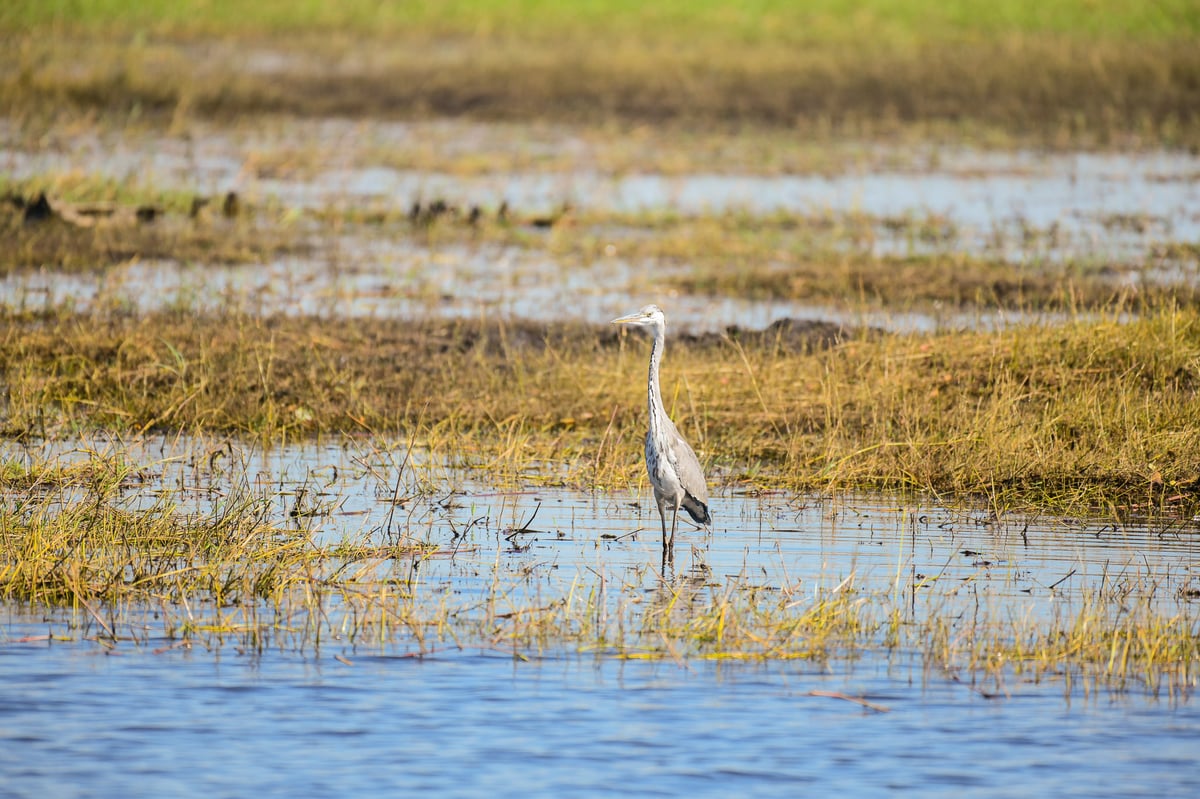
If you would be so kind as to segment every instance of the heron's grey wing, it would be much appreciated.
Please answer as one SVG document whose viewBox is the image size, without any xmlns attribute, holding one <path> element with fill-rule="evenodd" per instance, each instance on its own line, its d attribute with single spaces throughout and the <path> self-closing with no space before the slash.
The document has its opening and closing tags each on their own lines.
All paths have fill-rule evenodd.
<svg viewBox="0 0 1200 799">
<path fill-rule="evenodd" d="M 685 493 L 682 505 L 698 524 L 709 524 L 711 520 L 707 507 L 708 498 L 704 475 L 698 458 L 689 444 L 675 429 L 670 437 L 669 457 Z"/>
</svg>

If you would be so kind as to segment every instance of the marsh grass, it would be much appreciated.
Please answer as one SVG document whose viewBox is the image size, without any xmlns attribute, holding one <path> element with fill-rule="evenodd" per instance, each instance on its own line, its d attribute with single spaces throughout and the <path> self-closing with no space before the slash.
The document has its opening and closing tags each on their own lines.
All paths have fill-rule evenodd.
<svg viewBox="0 0 1200 799">
<path fill-rule="evenodd" d="M 950 675 L 967 674 L 984 696 L 1002 696 L 1013 692 L 1013 684 L 1051 682 L 1061 682 L 1069 695 L 1075 689 L 1086 695 L 1103 690 L 1144 690 L 1154 694 L 1187 695 L 1197 686 L 1200 657 L 1200 618 L 1193 603 L 1162 596 L 1167 592 L 1152 587 L 1120 597 L 1106 596 L 1112 586 L 1095 591 L 1088 591 L 1079 602 L 1066 603 L 1050 619 L 1010 618 L 967 623 L 951 630 L 940 621 L 932 624 L 926 666 Z"/>
<path fill-rule="evenodd" d="M 203 511 L 186 502 L 180 491 L 156 489 L 158 499 L 147 506 L 128 482 L 89 479 L 108 468 L 110 457 L 94 452 L 70 470 L 34 469 L 0 484 L 0 597 L 23 606 L 70 609 L 83 619 L 79 627 L 110 646 L 161 641 L 217 647 L 229 642 L 258 652 L 273 644 L 305 651 L 319 646 L 324 637 L 345 635 L 353 642 L 360 628 L 359 614 L 397 614 L 395 624 L 404 626 L 412 596 L 405 573 L 416 573 L 412 563 L 438 549 L 406 538 L 368 544 L 351 538 L 331 544 L 317 544 L 297 501 L 291 512 L 281 513 L 275 496 L 245 489 L 251 483 L 243 473 Z M 139 473 L 156 473 L 162 464 L 140 464 Z"/>
<path fill-rule="evenodd" d="M 0 11 L 0 99 L 20 135 L 80 118 L 189 135 L 199 118 L 243 124 L 298 115 L 424 119 L 440 116 L 600 124 L 599 137 L 634 140 L 593 146 L 601 172 L 693 173 L 699 163 L 755 173 L 835 171 L 869 155 L 829 146 L 840 139 L 923 135 L 1055 147 L 1197 145 L 1196 18 L 1191 6 L 1095 5 L 883 5 L 853 15 L 835 4 L 810 27 L 783 6 L 757 18 L 711 3 L 693 16 L 600 2 L 566 17 L 548 5 L 218 3 L 13 4 Z M 281 511 L 279 497 L 229 489 L 200 509 L 170 491 L 141 492 L 158 468 L 115 448 L 69 463 L 19 456 L 0 462 L 0 600 L 79 625 L 72 630 L 108 646 L 386 653 L 415 656 L 484 648 L 526 659 L 565 654 L 633 659 L 816 662 L 918 655 L 928 672 L 964 678 L 990 696 L 1025 680 L 1186 696 L 1197 687 L 1198 630 L 1193 586 L 1108 584 L 1049 618 L 960 613 L 928 580 L 868 593 L 844 578 L 833 588 L 710 573 L 699 561 L 684 575 L 583 569 L 565 580 L 508 558 L 519 550 L 499 531 L 413 523 L 403 508 L 427 483 L 395 462 L 373 477 L 398 510 L 383 529 L 327 543 L 316 531 L 337 501 L 295 491 Z M 540 226 L 529 211 L 467 227 L 461 217 L 409 226 L 402 210 L 319 209 L 316 223 L 381 228 L 423 242 L 495 241 L 584 259 L 620 256 L 691 265 L 672 285 L 691 292 L 823 300 L 854 295 L 867 307 L 936 303 L 967 307 L 1062 310 L 1064 323 L 909 336 L 800 324 L 670 339 L 664 386 L 670 411 L 701 454 L 714 485 L 833 490 L 896 488 L 983 502 L 997 516 L 1015 505 L 1123 517 L 1192 518 L 1200 495 L 1200 321 L 1191 284 L 1115 290 L 1102 265 L 1014 263 L 944 252 L 958 234 L 936 219 L 563 214 Z M 467 468 L 496 485 L 558 482 L 597 489 L 643 485 L 645 341 L 584 325 L 253 317 L 233 313 L 37 314 L 6 310 L 0 316 L 0 433 L 24 444 L 91 431 L 235 436 L 271 445 L 329 435 L 406 440 L 427 462 Z M 13 206 L 0 213 L 1 269 L 91 270 L 142 258 L 241 264 L 305 249 L 291 212 L 250 208 L 222 217 L 196 205 L 196 195 L 81 175 L 2 184 L 5 191 L 113 207 L 108 223 L 28 225 Z M 530 146 L 495 159 L 431 145 L 395 154 L 384 141 L 369 151 L 368 162 L 470 175 L 518 170 L 569 171 L 583 158 Z M 306 170 L 338 156 L 336 143 L 246 158 L 260 176 Z M 882 258 L 865 254 L 882 229 L 934 254 Z M 1191 243 L 1162 243 L 1161 257 L 1195 261 Z M 777 148 L 778 136 L 814 138 L 817 150 Z M 729 132 L 721 135 L 677 146 L 695 126 Z M 1115 217 L 1107 225 L 1140 232 L 1147 220 Z M 142 206 L 156 208 L 155 222 L 137 221 Z M 250 483 L 229 464 L 233 486 Z"/>
<path fill-rule="evenodd" d="M 1017 613 L 986 605 L 964 614 L 958 587 L 907 581 L 901 568 L 891 590 L 858 589 L 853 572 L 830 587 L 773 577 L 713 574 L 695 552 L 687 572 L 658 572 L 647 566 L 545 570 L 510 548 L 500 530 L 478 530 L 451 546 L 445 537 L 453 528 L 441 525 L 425 541 L 412 529 L 391 545 L 352 536 L 326 545 L 262 497 L 230 492 L 208 513 L 184 512 L 169 493 L 150 507 L 127 508 L 121 487 L 96 485 L 81 493 L 49 478 L 32 486 L 6 486 L 0 513 L 0 599 L 43 612 L 52 624 L 73 619 L 54 636 L 61 641 L 85 637 L 112 649 L 152 649 L 156 655 L 181 647 L 220 651 L 227 647 L 258 656 L 279 651 L 317 658 L 332 651 L 347 665 L 356 654 L 425 657 L 479 650 L 501 652 L 523 661 L 565 656 L 672 661 L 811 661 L 816 667 L 874 658 L 922 661 L 927 679 L 965 680 L 984 696 L 1005 696 L 1024 683 L 1062 683 L 1066 694 L 1139 691 L 1185 699 L 1197 688 L 1200 655 L 1200 621 L 1184 593 L 1164 596 L 1172 581 L 1156 574 L 1134 582 L 1115 579 L 1077 599 L 1066 599 L 1052 615 Z M 139 471 L 153 472 L 156 464 L 139 464 Z"/>
<path fill-rule="evenodd" d="M 60 460 L 43 458 L 27 453 L 25 457 L 10 457 L 0 462 L 0 491 L 39 491 L 69 487 L 80 487 L 106 496 L 116 489 L 137 485 L 145 478 L 138 467 L 132 466 L 121 451 L 104 454 L 93 453 L 86 460 L 65 463 Z"/>
<path fill-rule="evenodd" d="M 700 173 L 734 175 L 839 175 L 851 171 L 917 171 L 943 168 L 944 154 L 961 148 L 964 136 L 972 147 L 1002 151 L 1034 145 L 1018 137 L 965 129 L 965 125 L 915 124 L 893 132 L 884 144 L 849 131 L 816 130 L 802 136 L 792 131 L 750 126 L 731 128 L 711 126 L 649 125 L 618 121 L 592 125 L 533 120 L 507 121 L 459 119 L 306 119 L 265 113 L 238 120 L 187 120 L 165 128 L 161 121 L 107 110 L 82 111 L 65 108 L 12 114 L 4 138 L 14 150 L 48 155 L 60 152 L 69 159 L 75 138 L 103 143 L 119 137 L 126 147 L 162 153 L 169 159 L 192 159 L 193 168 L 210 152 L 238 162 L 245 176 L 311 180 L 334 166 L 375 167 L 467 177 L 586 172 L 606 176 L 645 174 L 684 176 Z M 174 192 L 148 190 L 142 174 L 132 180 L 107 182 L 135 201 L 164 200 Z M 84 185 L 82 175 L 33 176 L 34 191 L 63 183 Z M 177 210 L 187 210 L 191 194 L 179 193 Z M 91 194 L 97 193 L 101 180 L 90 176 Z"/>
<path fill-rule="evenodd" d="M 692 294 L 809 302 L 854 311 L 866 308 L 938 314 L 984 308 L 1031 312 L 1108 308 L 1135 302 L 1197 304 L 1197 256 L 1189 243 L 1165 241 L 1155 246 L 1149 262 L 1094 256 L 1050 257 L 1041 252 L 1045 230 L 993 231 L 986 246 L 966 245 L 954 225 L 936 213 L 878 217 L 864 213 L 752 214 L 742 211 L 688 215 L 660 211 L 632 213 L 455 205 L 436 199 L 401 207 L 392 204 L 330 205 L 304 211 L 282 207 L 277 201 L 254 204 L 234 195 L 233 214 L 222 213 L 228 200 L 79 175 L 49 175 L 0 184 L 10 202 L 0 205 L 0 231 L 10 244 L 0 254 L 0 275 L 38 268 L 63 272 L 97 272 L 146 259 L 205 265 L 253 265 L 291 254 L 334 269 L 349 265 L 343 247 L 386 245 L 435 258 L 445 247 L 460 246 L 479 253 L 490 246 L 545 253 L 559 261 L 603 266 L 607 260 L 651 261 L 660 266 L 662 286 Z M 27 220 L 25 208 L 45 194 L 55 210 L 46 218 Z M 1122 224 L 1145 225 L 1148 221 L 1134 216 Z M 137 218 L 144 209 L 153 209 L 150 219 Z M 1169 271 L 1155 272 L 1156 264 L 1170 265 Z"/>
<path fill-rule="evenodd" d="M 464 116 L 510 119 L 620 120 L 843 129 L 886 133 L 913 121 L 974 122 L 1011 131 L 1037 130 L 1042 141 L 1144 137 L 1174 143 L 1195 141 L 1196 16 L 1185 2 L 1149 12 L 1126 3 L 1071 4 L 1049 17 L 1028 3 L 1002 4 L 1002 9 L 921 3 L 889 4 L 870 10 L 836 4 L 826 8 L 779 6 L 758 15 L 717 2 L 684 14 L 608 2 L 562 15 L 537 2 L 502 8 L 489 3 L 388 11 L 358 3 L 352 11 L 314 14 L 282 3 L 266 13 L 247 16 L 227 4 L 184 5 L 189 11 L 118 3 L 66 13 L 19 2 L 0 19 L 8 38 L 0 97 L 12 109 L 69 105 L 161 115 L 175 121 L 195 114 L 229 119 L 264 111 L 319 116 Z"/>
<path fill-rule="evenodd" d="M 1076 317 L 1053 325 L 1030 324 L 989 331 L 902 335 L 783 325 L 758 333 L 673 337 L 668 346 L 664 390 L 669 412 L 694 443 L 715 482 L 758 486 L 835 489 L 899 488 L 988 498 L 998 506 L 1037 506 L 1107 513 L 1186 513 L 1195 501 L 1200 471 L 1196 393 L 1200 383 L 1200 326 L 1194 310 L 1147 307 L 1139 318 Z M 0 376 L 5 390 L 4 436 L 51 436 L 78 429 L 231 433 L 277 443 L 327 433 L 384 433 L 420 442 L 437 462 L 477 468 L 499 483 L 536 480 L 594 487 L 624 487 L 641 480 L 646 343 L 605 329 L 520 323 L 359 321 L 187 314 L 47 316 L 7 313 L 0 322 Z"/>
<path fill-rule="evenodd" d="M 1200 264 L 1190 243 L 1165 241 L 1152 246 L 1149 258 L 1094 253 L 1065 255 L 1056 224 L 1044 230 L 1028 224 L 990 230 L 984 243 L 972 242 L 946 217 L 931 213 L 882 216 L 859 212 L 751 213 L 741 210 L 712 213 L 568 211 L 561 216 L 512 212 L 501 222 L 490 208 L 473 225 L 464 225 L 465 207 L 411 231 L 399 213 L 317 212 L 329 224 L 347 221 L 414 237 L 414 241 L 433 248 L 452 242 L 487 243 L 545 252 L 566 263 L 600 264 L 615 257 L 630 262 L 650 261 L 661 267 L 664 286 L 689 294 L 757 300 L 784 299 L 854 310 L 870 307 L 898 311 L 942 309 L 1000 309 L 1016 311 L 1067 311 L 1134 306 L 1138 303 L 1192 305 L 1197 302 L 1197 276 Z M 1123 223 L 1144 228 L 1154 220 L 1134 215 Z"/>
<path fill-rule="evenodd" d="M 281 474 L 264 476 L 219 438 L 189 438 L 163 450 L 163 442 L 135 445 L 108 434 L 79 438 L 74 450 L 28 448 L 20 466 L 6 465 L 0 488 L 0 602 L 39 613 L 60 643 L 85 638 L 115 651 L 150 650 L 157 655 L 181 648 L 322 658 L 332 652 L 348 666 L 356 656 L 447 657 L 481 650 L 509 655 L 520 661 L 572 657 L 637 660 L 747 662 L 807 661 L 820 670 L 859 660 L 923 664 L 926 680 L 959 679 L 986 697 L 1007 696 L 1029 683 L 1062 685 L 1067 696 L 1134 691 L 1184 700 L 1197 688 L 1200 643 L 1194 581 L 1182 571 L 1155 572 L 1136 561 L 1106 573 L 1095 587 L 1019 600 L 972 587 L 973 578 L 932 580 L 910 569 L 902 547 L 891 586 L 861 587 L 856 572 L 799 579 L 761 568 L 718 574 L 706 564 L 706 546 L 681 553 L 679 572 L 646 564 L 590 565 L 592 542 L 573 537 L 555 567 L 514 543 L 501 511 L 464 527 L 454 524 L 444 485 L 424 494 L 412 457 L 353 443 L 365 471 L 346 478 L 353 484 L 375 480 L 386 490 L 376 500 L 398 502 L 395 529 L 338 527 L 337 536 L 323 529 L 333 508 L 301 510 L 303 487 Z M 158 460 L 145 460 L 146 450 L 164 451 Z M 368 467 L 389 463 L 386 476 Z M 567 553 L 580 546 L 580 562 Z"/>
</svg>

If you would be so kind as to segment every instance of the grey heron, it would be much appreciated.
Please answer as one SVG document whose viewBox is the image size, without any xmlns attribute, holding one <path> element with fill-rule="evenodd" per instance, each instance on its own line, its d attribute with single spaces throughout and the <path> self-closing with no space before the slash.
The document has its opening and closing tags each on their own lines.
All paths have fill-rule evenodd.
<svg viewBox="0 0 1200 799">
<path fill-rule="evenodd" d="M 681 506 L 697 524 L 706 525 L 711 523 L 706 485 L 700 463 L 693 449 L 681 435 L 665 411 L 660 390 L 659 375 L 665 340 L 665 315 L 657 305 L 651 304 L 634 313 L 612 320 L 612 324 L 631 325 L 647 329 L 653 338 L 648 375 L 648 396 L 649 426 L 645 441 L 646 466 L 662 525 L 664 558 L 672 551 L 678 513 Z M 665 519 L 669 508 L 672 517 L 669 538 Z"/>
</svg>

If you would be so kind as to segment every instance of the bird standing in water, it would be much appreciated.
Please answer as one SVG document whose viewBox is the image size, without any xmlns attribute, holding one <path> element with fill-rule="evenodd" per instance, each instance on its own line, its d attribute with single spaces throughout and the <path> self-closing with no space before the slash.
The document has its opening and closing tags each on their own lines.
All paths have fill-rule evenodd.
<svg viewBox="0 0 1200 799">
<path fill-rule="evenodd" d="M 682 507 L 697 524 L 706 525 L 711 523 L 705 479 L 698 459 L 692 448 L 680 434 L 664 409 L 659 382 L 659 373 L 665 341 L 665 315 L 657 305 L 650 304 L 635 313 L 612 320 L 612 324 L 632 325 L 647 329 L 653 340 L 649 366 L 648 389 L 649 428 L 645 441 L 646 465 L 663 529 L 663 562 L 672 554 L 678 511 Z M 673 517 L 668 537 L 666 514 L 669 509 Z"/>
</svg>

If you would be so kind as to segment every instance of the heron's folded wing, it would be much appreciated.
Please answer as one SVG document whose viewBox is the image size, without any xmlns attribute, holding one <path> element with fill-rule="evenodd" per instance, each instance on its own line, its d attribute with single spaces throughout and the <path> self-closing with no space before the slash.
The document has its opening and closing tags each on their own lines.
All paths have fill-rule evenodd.
<svg viewBox="0 0 1200 799">
<path fill-rule="evenodd" d="M 707 517 L 707 508 L 708 496 L 704 476 L 697 456 L 685 439 L 676 432 L 671 438 L 668 455 L 682 486 L 689 497 L 704 508 L 703 516 Z M 693 518 L 697 513 L 693 512 Z"/>
</svg>

